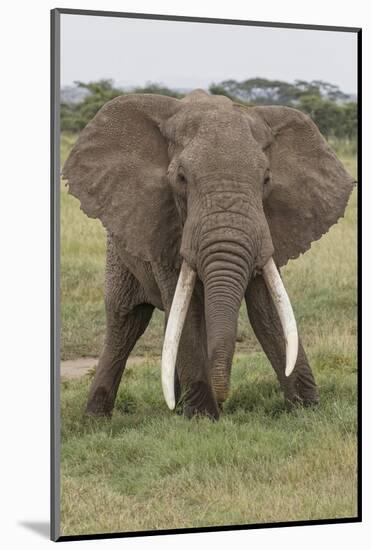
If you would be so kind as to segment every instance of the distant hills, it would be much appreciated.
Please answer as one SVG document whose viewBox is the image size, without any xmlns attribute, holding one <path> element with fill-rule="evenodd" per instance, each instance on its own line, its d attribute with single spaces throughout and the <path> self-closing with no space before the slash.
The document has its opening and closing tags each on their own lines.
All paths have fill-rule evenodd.
<svg viewBox="0 0 371 550">
<path fill-rule="evenodd" d="M 65 86 L 61 87 L 60 94 L 60 99 L 61 103 L 72 104 L 76 104 L 80 103 L 84 100 L 86 96 L 90 94 L 90 91 L 84 88 L 80 87 L 76 85 L 74 86 Z"/>
</svg>

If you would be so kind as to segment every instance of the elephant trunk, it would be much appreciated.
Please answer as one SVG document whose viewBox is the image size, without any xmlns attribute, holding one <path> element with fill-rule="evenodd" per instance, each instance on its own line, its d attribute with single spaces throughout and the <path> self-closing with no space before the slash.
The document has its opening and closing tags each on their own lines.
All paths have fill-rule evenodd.
<svg viewBox="0 0 371 550">
<path fill-rule="evenodd" d="M 205 291 L 205 303 L 208 357 L 211 368 L 211 380 L 213 389 L 218 403 L 224 402 L 228 395 L 230 380 L 231 366 L 234 352 L 237 330 L 239 308 L 243 297 L 243 292 L 232 286 L 232 282 L 227 282 L 224 284 L 213 284 L 212 280 L 206 284 Z"/>
<path fill-rule="evenodd" d="M 207 248 L 215 249 L 215 252 L 210 252 L 201 264 L 202 279 L 204 284 L 205 300 L 205 314 L 207 338 L 207 347 L 212 386 L 217 400 L 221 404 L 227 397 L 229 389 L 231 368 L 236 339 L 239 311 L 253 267 L 254 253 L 254 247 L 244 243 L 240 244 L 232 237 L 227 242 L 224 235 L 224 241 L 215 242 Z"/>
<path fill-rule="evenodd" d="M 209 270 L 204 281 L 205 293 L 205 306 L 208 354 L 211 366 L 211 380 L 218 403 L 224 402 L 228 395 L 230 380 L 231 366 L 234 352 L 237 330 L 239 310 L 251 272 L 248 261 L 246 261 L 245 272 L 240 265 L 235 263 L 236 259 L 232 254 L 228 259 L 229 269 L 220 268 L 220 260 L 216 260 L 216 267 L 211 260 L 209 264 Z M 283 330 L 286 348 L 286 376 L 290 376 L 295 367 L 298 351 L 298 335 L 296 322 L 291 303 L 273 259 L 271 257 L 263 268 L 262 273 L 267 287 L 279 316 Z"/>
</svg>

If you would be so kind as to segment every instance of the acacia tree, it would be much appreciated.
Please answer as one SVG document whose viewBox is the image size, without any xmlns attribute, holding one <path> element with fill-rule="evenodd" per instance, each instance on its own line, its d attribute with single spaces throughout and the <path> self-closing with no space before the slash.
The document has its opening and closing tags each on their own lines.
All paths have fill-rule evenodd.
<svg viewBox="0 0 371 550">
<path fill-rule="evenodd" d="M 350 96 L 342 92 L 338 86 L 319 80 L 310 81 L 296 80 L 293 84 L 282 81 L 259 78 L 254 78 L 243 81 L 227 80 L 217 84 L 212 84 L 209 89 L 210 93 L 224 95 L 236 101 L 250 105 L 283 105 L 299 109 L 311 117 L 326 137 L 346 138 L 351 139 L 356 136 L 357 128 L 357 105 L 354 101 L 350 101 Z"/>
</svg>

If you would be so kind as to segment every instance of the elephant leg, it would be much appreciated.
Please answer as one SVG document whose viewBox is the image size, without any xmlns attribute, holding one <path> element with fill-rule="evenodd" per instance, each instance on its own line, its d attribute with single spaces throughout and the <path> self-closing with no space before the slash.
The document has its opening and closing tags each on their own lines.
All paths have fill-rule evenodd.
<svg viewBox="0 0 371 550">
<path fill-rule="evenodd" d="M 147 327 L 152 315 L 154 307 L 147 302 L 143 288 L 139 282 L 120 260 L 112 239 L 108 238 L 107 243 L 107 254 L 105 292 L 106 326 L 105 340 L 89 395 L 86 409 L 89 414 L 98 415 L 111 415 L 117 392 L 127 359 L 135 344 Z"/>
<path fill-rule="evenodd" d="M 277 312 L 261 275 L 257 275 L 249 284 L 245 295 L 248 314 L 254 332 L 276 373 L 287 404 L 289 408 L 297 404 L 308 406 L 319 403 L 318 389 L 304 349 L 299 337 L 298 358 L 293 373 L 287 378 L 285 374 L 286 353 L 282 327 Z"/>
<path fill-rule="evenodd" d="M 134 307 L 132 311 L 123 315 L 118 312 L 109 311 L 107 315 L 107 323 L 105 343 L 101 354 L 99 360 L 95 376 L 90 391 L 86 409 L 88 414 L 97 415 L 111 415 L 122 375 L 124 371 L 127 359 L 135 344 L 147 327 L 152 315 L 154 307 L 149 304 L 141 304 Z"/>
<path fill-rule="evenodd" d="M 180 399 L 183 404 L 183 409 L 184 415 L 188 418 L 198 414 L 205 415 L 215 419 L 219 419 L 219 409 L 212 386 L 208 364 L 206 341 L 206 335 L 203 303 L 200 296 L 194 295 L 192 298 L 184 326 L 178 350 L 176 369 L 175 390 L 176 399 Z"/>
</svg>

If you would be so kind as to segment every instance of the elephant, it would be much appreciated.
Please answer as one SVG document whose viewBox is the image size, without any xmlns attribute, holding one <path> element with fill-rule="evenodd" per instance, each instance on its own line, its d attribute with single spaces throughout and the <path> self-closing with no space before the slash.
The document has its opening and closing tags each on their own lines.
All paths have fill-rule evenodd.
<svg viewBox="0 0 371 550">
<path fill-rule="evenodd" d="M 295 318 L 279 269 L 306 251 L 343 216 L 354 182 L 312 120 L 300 111 L 286 106 L 247 106 L 220 95 L 210 95 L 202 90 L 195 90 L 181 99 L 155 94 L 125 94 L 107 102 L 81 132 L 64 165 L 62 173 L 71 194 L 79 200 L 84 214 L 100 220 L 107 232 L 105 291 L 106 336 L 86 406 L 86 414 L 110 416 L 127 359 L 135 344 L 149 324 L 154 308 L 164 311 L 166 328 L 162 359 L 162 385 L 166 402 L 171 410 L 179 403 L 186 418 L 201 415 L 217 420 L 228 397 L 240 306 L 245 299 L 250 324 L 277 376 L 287 408 L 316 405 L 319 401 L 318 388 L 297 330 Z"/>
</svg>

